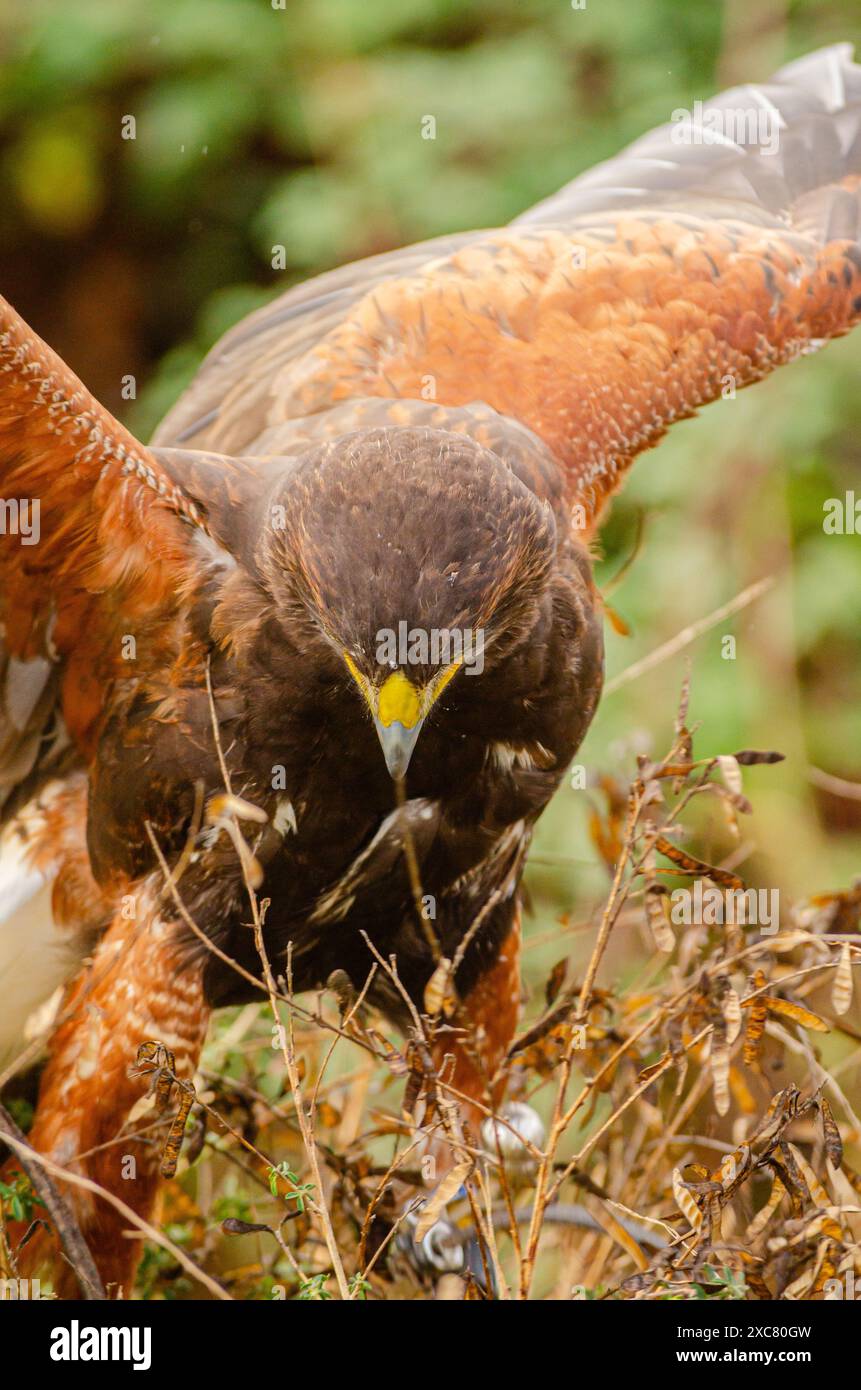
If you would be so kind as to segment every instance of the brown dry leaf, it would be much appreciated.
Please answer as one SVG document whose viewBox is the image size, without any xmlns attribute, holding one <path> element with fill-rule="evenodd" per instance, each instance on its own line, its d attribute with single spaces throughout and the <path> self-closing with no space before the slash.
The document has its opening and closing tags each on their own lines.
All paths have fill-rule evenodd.
<svg viewBox="0 0 861 1390">
<path fill-rule="evenodd" d="M 382 1035 L 375 1029 L 368 1029 L 368 1035 L 371 1040 L 383 1052 L 385 1061 L 395 1076 L 404 1076 L 408 1069 L 408 1065 L 402 1054 Z"/>
<path fill-rule="evenodd" d="M 679 703 L 674 724 L 676 736 L 680 738 L 687 733 L 686 724 L 689 709 L 691 676 L 689 668 L 684 676 L 680 692 Z"/>
<path fill-rule="evenodd" d="M 743 1059 L 746 1065 L 754 1065 L 758 1063 L 759 1047 L 764 1031 L 767 1014 L 767 1008 L 764 1002 L 765 995 L 758 995 L 751 1000 L 744 1042 Z M 765 976 L 762 970 L 757 970 L 754 977 L 754 988 L 758 990 L 764 986 L 766 982 Z"/>
<path fill-rule="evenodd" d="M 823 1293 L 825 1283 L 836 1276 L 836 1265 L 831 1257 L 832 1245 L 826 1244 L 820 1269 L 811 1291 L 811 1299 Z"/>
<path fill-rule="evenodd" d="M 763 1157 L 774 1147 L 790 1120 L 806 1108 L 806 1103 L 802 1102 L 799 1090 L 793 1082 L 772 1097 L 765 1114 L 751 1137 L 751 1142 L 756 1144 L 756 1151 Z"/>
<path fill-rule="evenodd" d="M 835 973 L 831 998 L 832 1006 L 836 1014 L 841 1015 L 845 1014 L 851 1006 L 853 995 L 853 973 L 850 943 L 846 942 L 842 946 L 840 960 Z"/>
<path fill-rule="evenodd" d="M 786 1144 L 779 1144 L 767 1161 L 779 1174 L 792 1203 L 794 1217 L 799 1217 L 810 1199 L 810 1195 L 803 1175 L 792 1152 Z"/>
<path fill-rule="evenodd" d="M 782 1294 L 783 1299 L 793 1301 L 805 1301 L 809 1293 L 814 1277 L 814 1271 L 811 1267 L 804 1270 L 797 1278 L 787 1285 Z"/>
<path fill-rule="evenodd" d="M 402 1114 L 411 1121 L 414 1117 L 416 1109 L 420 1096 L 424 1079 L 422 1071 L 417 1068 L 412 1068 L 408 1076 L 402 1101 L 401 1110 Z"/>
<path fill-rule="evenodd" d="M 669 924 L 666 888 L 660 884 L 652 884 L 646 890 L 644 899 L 647 918 L 656 947 L 660 951 L 669 954 L 675 949 L 675 936 Z"/>
<path fill-rule="evenodd" d="M 790 1150 L 803 1176 L 812 1200 L 817 1207 L 825 1208 L 833 1205 L 829 1195 L 805 1157 L 795 1145 L 788 1142 L 786 1146 Z"/>
<path fill-rule="evenodd" d="M 752 1160 L 750 1145 L 744 1142 L 733 1153 L 724 1155 L 719 1167 L 712 1176 L 715 1180 L 719 1181 L 723 1190 L 723 1197 L 725 1202 L 747 1178 L 751 1170 Z"/>
<path fill-rule="evenodd" d="M 640 769 L 642 780 L 659 780 L 674 777 L 685 777 L 696 768 L 697 764 L 691 762 L 657 763 L 648 762 Z"/>
<path fill-rule="evenodd" d="M 513 1058 L 513 1064 L 520 1071 L 534 1071 L 540 1076 L 546 1077 L 552 1075 L 564 1053 L 571 1034 L 570 1027 L 563 1023 L 554 1026 L 533 1042 L 517 1050 Z"/>
<path fill-rule="evenodd" d="M 339 1110 L 330 1103 L 326 1101 L 321 1101 L 316 1108 L 316 1114 L 320 1121 L 321 1125 L 327 1128 L 334 1128 L 340 1124 L 341 1120 L 341 1114 Z"/>
<path fill-rule="evenodd" d="M 438 964 L 425 988 L 423 1002 L 425 1012 L 433 1018 L 443 1012 L 445 1017 L 451 1017 L 456 1010 L 457 1002 L 452 976 L 452 961 L 445 957 L 441 957 Z"/>
<path fill-rule="evenodd" d="M 728 1113 L 730 1102 L 729 1079 L 730 1063 L 730 1050 L 725 1039 L 714 1039 L 710 1060 L 713 1079 L 713 1089 L 715 1108 L 718 1114 L 722 1116 Z"/>
<path fill-rule="evenodd" d="M 671 1056 L 671 1052 L 666 1052 L 659 1061 L 644 1068 L 638 1072 L 638 1081 L 642 1083 L 650 1080 L 664 1069 Z"/>
<path fill-rule="evenodd" d="M 329 975 L 325 986 L 335 994 L 338 1004 L 342 1024 L 346 1016 L 354 1006 L 358 997 L 357 993 L 347 973 L 341 969 L 336 969 Z"/>
<path fill-rule="evenodd" d="M 619 612 L 608 603 L 606 598 L 602 597 L 602 604 L 604 612 L 616 634 L 623 637 L 627 637 L 631 635 L 631 630 L 629 625 Z"/>
<path fill-rule="evenodd" d="M 741 766 L 749 766 L 759 764 L 773 764 L 785 760 L 785 755 L 775 751 L 748 750 L 739 751 L 732 755 L 737 763 Z"/>
<path fill-rule="evenodd" d="M 755 1216 L 748 1226 L 744 1236 L 745 1245 L 751 1245 L 765 1229 L 775 1212 L 785 1192 L 785 1188 L 779 1177 L 775 1174 L 771 1192 L 768 1201 Z"/>
<path fill-rule="evenodd" d="M 744 890 L 744 882 L 736 875 L 708 864 L 686 853 L 664 836 L 658 836 L 655 843 L 655 848 L 685 873 L 708 878 L 717 885 L 738 890 Z"/>
<path fill-rule="evenodd" d="M 733 755 L 718 755 L 717 763 L 724 782 L 727 787 L 735 796 L 743 796 L 743 784 L 739 761 Z"/>
<path fill-rule="evenodd" d="M 548 1007 L 553 1004 L 560 992 L 566 976 L 568 963 L 567 958 L 563 958 L 554 965 L 545 984 L 545 1000 Z"/>
<path fill-rule="evenodd" d="M 684 1181 L 680 1169 L 674 1168 L 672 1176 L 672 1185 L 674 1197 L 678 1207 L 694 1231 L 699 1232 L 703 1223 L 704 1215 Z"/>
<path fill-rule="evenodd" d="M 745 1274 L 745 1281 L 748 1287 L 756 1299 L 762 1301 L 774 1301 L 774 1296 L 766 1283 L 758 1271 L 747 1270 Z"/>
<path fill-rule="evenodd" d="M 822 1212 L 811 1220 L 793 1239 L 790 1243 L 796 1244 L 813 1240 L 820 1236 L 825 1236 L 828 1240 L 841 1242 L 843 1238 L 843 1233 L 839 1224 L 832 1213 Z"/>
<path fill-rule="evenodd" d="M 721 1008 L 726 1024 L 726 1042 L 731 1046 L 739 1035 L 742 1024 L 742 1015 L 740 1002 L 738 994 L 732 987 L 728 987 L 723 994 L 721 1001 Z"/>
<path fill-rule="evenodd" d="M 769 1012 L 786 1017 L 810 1031 L 826 1033 L 830 1031 L 828 1024 L 816 1014 L 798 1004 L 769 995 L 760 996 L 762 1003 Z"/>
<path fill-rule="evenodd" d="M 645 1270 L 649 1268 L 649 1259 L 635 1240 L 603 1205 L 594 1204 L 592 1215 L 608 1236 L 626 1251 L 639 1270 Z"/>
<path fill-rule="evenodd" d="M 623 838 L 623 824 L 628 802 L 628 798 L 614 778 L 607 776 L 601 776 L 599 785 L 606 798 L 608 807 L 606 820 L 594 809 L 590 815 L 589 824 L 590 837 L 606 866 L 611 872 L 615 871 L 615 867 L 622 850 Z"/>
<path fill-rule="evenodd" d="M 428 1199 L 420 1211 L 413 1238 L 415 1243 L 419 1243 L 438 1220 L 448 1203 L 469 1178 L 473 1168 L 472 1160 L 467 1160 L 455 1165 L 443 1179 Z"/>
<path fill-rule="evenodd" d="M 843 1159 L 843 1145 L 841 1136 L 828 1100 L 822 1097 L 819 1103 L 819 1108 L 826 1154 L 833 1167 L 838 1170 L 841 1166 Z"/>
<path fill-rule="evenodd" d="M 734 793 L 720 783 L 710 783 L 707 788 L 722 800 L 726 810 L 740 813 L 748 816 L 753 814 L 753 806 L 745 796 Z"/>
</svg>

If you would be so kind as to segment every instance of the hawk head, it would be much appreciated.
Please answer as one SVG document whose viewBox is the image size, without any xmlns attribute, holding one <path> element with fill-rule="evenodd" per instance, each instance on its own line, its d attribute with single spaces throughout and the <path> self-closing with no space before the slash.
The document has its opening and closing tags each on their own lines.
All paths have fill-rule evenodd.
<svg viewBox="0 0 861 1390">
<path fill-rule="evenodd" d="M 500 457 L 463 435 L 428 429 L 386 428 L 348 434 L 301 459 L 280 490 L 282 528 L 270 532 L 265 567 L 270 591 L 294 629 L 303 629 L 303 660 L 338 661 L 373 719 L 390 775 L 402 779 L 425 719 L 451 681 L 491 682 L 513 649 L 523 643 L 534 626 L 556 554 L 556 525 L 551 508 L 529 490 Z"/>
</svg>

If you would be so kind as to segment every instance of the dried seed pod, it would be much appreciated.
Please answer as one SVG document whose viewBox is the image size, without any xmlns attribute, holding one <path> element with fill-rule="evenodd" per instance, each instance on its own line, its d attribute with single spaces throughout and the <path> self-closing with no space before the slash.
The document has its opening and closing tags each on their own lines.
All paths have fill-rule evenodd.
<svg viewBox="0 0 861 1390">
<path fill-rule="evenodd" d="M 835 973 L 832 991 L 832 1006 L 836 1014 L 843 1015 L 849 1010 L 852 1002 L 854 986 L 850 943 L 845 941 L 842 948 L 840 960 Z"/>
<path fill-rule="evenodd" d="M 684 1180 L 680 1170 L 675 1168 L 672 1175 L 672 1185 L 674 1197 L 678 1207 L 694 1231 L 699 1232 L 703 1223 L 704 1215 Z"/>
<path fill-rule="evenodd" d="M 715 1037 L 712 1048 L 710 1060 L 713 1080 L 713 1090 L 715 1106 L 717 1113 L 722 1116 L 728 1113 L 730 1102 L 729 1079 L 730 1063 L 730 1050 L 725 1038 L 719 1039 Z"/>
<path fill-rule="evenodd" d="M 668 920 L 667 899 L 666 887 L 660 884 L 653 884 L 647 888 L 644 900 L 647 917 L 657 950 L 670 954 L 675 948 L 675 937 Z"/>
<path fill-rule="evenodd" d="M 743 792 L 742 776 L 738 759 L 732 755 L 718 755 L 717 762 L 721 775 L 726 786 L 735 796 L 741 796 Z"/>
<path fill-rule="evenodd" d="M 438 1221 L 443 1210 L 469 1178 L 473 1169 L 473 1161 L 469 1159 L 455 1165 L 445 1176 L 420 1210 L 413 1237 L 416 1243 L 422 1242 L 427 1234 Z"/>
<path fill-rule="evenodd" d="M 751 1000 L 744 1042 L 743 1057 L 746 1065 L 758 1065 L 759 1052 L 761 1040 L 763 1036 L 768 1009 L 764 1001 L 764 996 L 760 994 Z M 766 984 L 765 975 L 761 970 L 757 970 L 754 980 L 754 989 L 760 989 Z"/>
<path fill-rule="evenodd" d="M 447 957 L 442 957 L 427 984 L 424 993 L 424 1010 L 433 1018 L 441 1013 L 446 1017 L 451 1017 L 457 1008 L 457 998 L 454 986 L 452 971 L 452 962 Z"/>
<path fill-rule="evenodd" d="M 842 1139 L 828 1100 L 823 1096 L 819 1102 L 819 1109 L 827 1158 L 835 1169 L 839 1169 L 843 1161 L 843 1146 Z"/>
<path fill-rule="evenodd" d="M 175 1174 L 184 1135 L 186 1122 L 195 1098 L 194 1088 L 189 1085 L 181 1090 L 179 1107 L 170 1129 L 163 1151 L 160 1168 L 161 1176 L 166 1179 L 172 1178 Z"/>
</svg>

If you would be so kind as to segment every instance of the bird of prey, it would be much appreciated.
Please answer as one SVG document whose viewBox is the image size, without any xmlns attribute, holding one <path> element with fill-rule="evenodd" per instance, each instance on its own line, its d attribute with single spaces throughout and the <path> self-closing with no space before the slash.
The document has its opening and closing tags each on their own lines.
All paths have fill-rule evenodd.
<svg viewBox="0 0 861 1390">
<path fill-rule="evenodd" d="M 250 928 L 249 883 L 268 904 L 260 936 L 275 980 L 289 972 L 295 992 L 323 986 L 335 971 L 361 991 L 376 964 L 367 999 L 400 1027 L 447 995 L 447 1084 L 468 1103 L 493 1104 L 518 1010 L 519 885 L 532 830 L 587 730 L 602 689 L 602 619 L 589 553 L 602 510 L 636 455 L 701 406 L 846 332 L 861 315 L 861 71 L 843 45 L 792 62 L 765 85 L 737 88 L 645 137 L 502 229 L 457 234 L 362 261 L 292 289 L 227 333 L 146 447 L 128 434 L 5 301 L 0 312 L 0 490 L 3 506 L 0 678 L 0 1042 L 20 1047 L 24 1017 L 65 981 L 30 1139 L 38 1149 L 148 1214 L 158 1188 L 158 1149 L 130 1135 L 145 1083 L 133 1067 L 140 1042 L 156 1038 L 174 1053 L 177 1076 L 192 1076 L 212 1008 L 260 997 L 260 941 Z M 130 1289 L 138 1245 L 122 1236 L 128 1219 L 90 1191 L 71 1191 L 76 1214 L 105 1282 Z M 56 1288 L 73 1293 L 74 1276 L 57 1264 Z M 21 1260 L 50 1256 L 37 1238 Z"/>
</svg>

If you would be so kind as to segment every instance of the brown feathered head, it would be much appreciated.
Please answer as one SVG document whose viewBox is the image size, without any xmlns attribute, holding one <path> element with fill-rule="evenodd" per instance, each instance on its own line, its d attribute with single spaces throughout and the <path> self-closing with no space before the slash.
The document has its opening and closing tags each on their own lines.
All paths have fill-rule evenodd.
<svg viewBox="0 0 861 1390">
<path fill-rule="evenodd" d="M 464 436 L 430 429 L 387 429 L 348 434 L 299 460 L 274 497 L 270 509 L 274 521 L 263 552 L 267 584 L 279 609 L 304 629 L 307 658 L 325 645 L 348 670 L 373 717 L 390 774 L 402 778 L 426 715 L 447 685 L 460 675 L 488 676 L 530 632 L 552 568 L 557 539 L 553 512 L 518 479 L 503 459 Z"/>
</svg>

